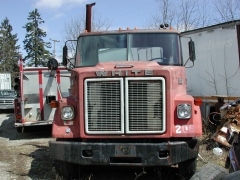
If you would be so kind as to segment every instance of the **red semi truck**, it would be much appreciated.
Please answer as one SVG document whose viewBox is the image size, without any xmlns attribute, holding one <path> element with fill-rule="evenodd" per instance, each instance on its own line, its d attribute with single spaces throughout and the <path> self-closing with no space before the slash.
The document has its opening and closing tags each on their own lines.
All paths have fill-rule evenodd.
<svg viewBox="0 0 240 180">
<path fill-rule="evenodd" d="M 164 26 L 159 30 L 143 30 L 133 29 L 98 32 L 85 31 L 77 38 L 76 56 L 71 68 L 70 83 L 70 95 L 57 101 L 51 101 L 51 107 L 56 108 L 51 135 L 57 140 L 49 142 L 50 153 L 54 161 L 56 172 L 65 179 L 80 178 L 82 167 L 89 167 L 93 165 L 102 166 L 124 166 L 147 167 L 170 167 L 178 164 L 178 172 L 180 176 L 187 179 L 192 176 L 196 167 L 199 145 L 197 137 L 202 136 L 202 124 L 200 108 L 201 99 L 195 99 L 186 93 L 186 80 L 184 62 L 182 56 L 180 38 L 181 34 L 177 31 Z M 194 43 L 190 40 L 189 47 L 190 60 L 194 63 Z M 67 48 L 66 43 L 63 49 L 63 64 L 67 66 Z"/>
</svg>

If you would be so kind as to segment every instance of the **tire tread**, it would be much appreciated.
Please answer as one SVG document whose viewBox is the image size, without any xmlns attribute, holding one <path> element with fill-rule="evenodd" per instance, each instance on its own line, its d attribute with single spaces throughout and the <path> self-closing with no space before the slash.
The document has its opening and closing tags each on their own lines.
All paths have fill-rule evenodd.
<svg viewBox="0 0 240 180">
<path fill-rule="evenodd" d="M 211 163 L 207 163 L 209 164 L 206 164 L 199 169 L 190 179 L 191 180 L 222 180 L 226 175 L 227 177 L 228 173 L 226 169 L 216 164 Z"/>
</svg>

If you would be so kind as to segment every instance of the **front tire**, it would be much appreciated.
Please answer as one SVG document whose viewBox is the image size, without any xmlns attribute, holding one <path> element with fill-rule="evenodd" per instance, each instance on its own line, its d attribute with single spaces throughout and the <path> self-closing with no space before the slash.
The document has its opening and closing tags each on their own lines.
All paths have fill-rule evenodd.
<svg viewBox="0 0 240 180">
<path fill-rule="evenodd" d="M 201 167 L 199 171 L 194 174 L 190 179 L 191 180 L 222 180 L 225 176 L 229 175 L 228 174 L 227 170 L 220 166 L 216 164 L 210 163 L 208 163 Z"/>
<path fill-rule="evenodd" d="M 195 173 L 196 169 L 196 158 L 195 158 L 179 163 L 178 166 L 179 176 L 184 179 L 188 179 L 191 178 L 194 173 Z"/>
<path fill-rule="evenodd" d="M 55 170 L 59 177 L 64 178 L 62 179 L 67 180 L 80 179 L 80 169 L 79 167 L 81 166 L 74 164 L 70 163 L 57 160 L 54 160 L 54 162 Z"/>
<path fill-rule="evenodd" d="M 232 172 L 232 173 L 226 176 L 223 180 L 239 180 L 240 178 L 240 170 L 238 171 Z"/>
<path fill-rule="evenodd" d="M 16 129 L 18 133 L 22 133 L 22 127 L 16 127 Z"/>
</svg>

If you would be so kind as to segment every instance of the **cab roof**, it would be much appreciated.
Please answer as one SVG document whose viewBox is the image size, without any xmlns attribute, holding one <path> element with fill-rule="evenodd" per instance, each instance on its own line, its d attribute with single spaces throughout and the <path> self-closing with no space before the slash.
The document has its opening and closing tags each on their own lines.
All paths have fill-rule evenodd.
<svg viewBox="0 0 240 180">
<path fill-rule="evenodd" d="M 176 30 L 170 29 L 128 29 L 124 30 L 121 29 L 117 30 L 106 31 L 96 32 L 85 32 L 79 35 L 81 36 L 85 36 L 98 35 L 116 34 L 120 34 L 137 33 L 173 33 L 180 34 L 180 32 Z"/>
</svg>

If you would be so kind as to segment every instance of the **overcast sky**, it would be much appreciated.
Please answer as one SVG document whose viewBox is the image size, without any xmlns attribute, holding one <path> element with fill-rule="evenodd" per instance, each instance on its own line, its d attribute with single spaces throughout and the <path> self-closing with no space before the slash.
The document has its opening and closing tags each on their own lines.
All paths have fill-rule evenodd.
<svg viewBox="0 0 240 180">
<path fill-rule="evenodd" d="M 86 12 L 86 4 L 90 4 L 96 2 L 96 6 L 93 6 L 94 10 L 104 18 L 112 21 L 111 29 L 125 28 L 130 27 L 130 28 L 139 27 L 139 28 L 158 10 L 157 8 L 158 4 L 156 0 L 88 0 L 0 0 L 0 22 L 2 22 L 7 16 L 13 28 L 12 34 L 17 34 L 19 39 L 18 43 L 21 47 L 21 51 L 24 55 L 25 51 L 23 49 L 23 41 L 25 37 L 26 33 L 25 28 L 21 28 L 28 22 L 27 18 L 30 12 L 37 8 L 41 16 L 41 18 L 46 22 L 39 27 L 48 33 L 46 40 L 52 42 L 52 49 L 49 51 L 53 52 L 53 42 L 49 39 L 61 41 L 62 39 L 62 31 L 64 28 L 64 23 L 67 22 L 81 14 Z M 56 56 L 61 56 L 62 50 L 60 43 L 56 43 Z"/>
</svg>

